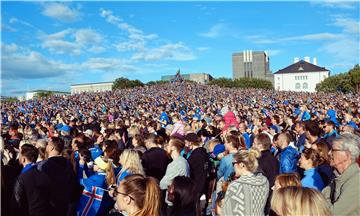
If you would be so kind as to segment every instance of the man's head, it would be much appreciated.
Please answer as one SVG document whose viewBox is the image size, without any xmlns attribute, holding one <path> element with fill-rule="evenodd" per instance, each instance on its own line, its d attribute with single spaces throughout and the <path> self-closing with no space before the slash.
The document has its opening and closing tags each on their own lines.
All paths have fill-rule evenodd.
<svg viewBox="0 0 360 216">
<path fill-rule="evenodd" d="M 176 155 L 179 155 L 182 149 L 184 148 L 185 144 L 183 141 L 177 138 L 171 138 L 168 144 L 167 149 L 168 154 L 171 156 L 174 154 L 172 153 L 176 153 Z"/>
<path fill-rule="evenodd" d="M 318 125 L 315 121 L 306 121 L 305 125 L 306 133 L 306 138 L 309 139 L 311 138 L 309 137 L 319 137 L 321 131 Z"/>
<path fill-rule="evenodd" d="M 239 124 L 239 130 L 241 133 L 245 133 L 247 128 L 246 124 L 244 123 L 246 122 L 243 122 Z"/>
<path fill-rule="evenodd" d="M 225 146 L 226 150 L 230 151 L 233 150 L 238 150 L 240 148 L 241 144 L 239 138 L 237 136 L 230 134 L 231 135 L 227 135 L 225 139 Z"/>
<path fill-rule="evenodd" d="M 335 129 L 335 125 L 333 121 L 327 121 L 324 126 L 324 128 L 323 128 L 325 133 L 329 133 L 331 132 Z"/>
<path fill-rule="evenodd" d="M 330 165 L 334 167 L 339 173 L 343 173 L 359 156 L 360 148 L 360 138 L 357 136 L 353 134 L 346 133 L 346 134 L 339 135 L 341 136 L 335 138 L 332 142 L 332 148 L 329 153 L 330 159 Z"/>
<path fill-rule="evenodd" d="M 281 149 L 282 149 L 286 148 L 289 144 L 291 140 L 291 138 L 290 134 L 286 133 L 282 133 L 278 136 L 277 143 L 278 147 Z"/>
<path fill-rule="evenodd" d="M 297 122 L 295 126 L 295 129 L 296 133 L 301 135 L 302 134 L 305 132 L 305 123 L 303 122 Z"/>
<path fill-rule="evenodd" d="M 196 135 L 198 134 L 193 133 L 189 133 L 185 135 L 185 142 L 186 146 L 191 146 L 191 147 L 195 146 L 199 146 L 201 141 L 200 139 L 201 138 Z"/>
<path fill-rule="evenodd" d="M 50 141 L 46 147 L 46 154 L 48 157 L 51 156 L 56 156 L 61 155 L 62 152 L 64 148 L 64 143 L 62 139 L 57 137 L 53 137 Z"/>
<path fill-rule="evenodd" d="M 19 163 L 24 166 L 30 163 L 35 163 L 37 160 L 39 152 L 37 148 L 34 146 L 29 144 L 25 144 L 21 146 L 21 148 L 19 156 Z"/>
<path fill-rule="evenodd" d="M 261 151 L 270 149 L 271 145 L 271 141 L 270 137 L 266 134 L 265 133 L 261 133 L 255 136 L 253 146 L 260 150 Z"/>
</svg>

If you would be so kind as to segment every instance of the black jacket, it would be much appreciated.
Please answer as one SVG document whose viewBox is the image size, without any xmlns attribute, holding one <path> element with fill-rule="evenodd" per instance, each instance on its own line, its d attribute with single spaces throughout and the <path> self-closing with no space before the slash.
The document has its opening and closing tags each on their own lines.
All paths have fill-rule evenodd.
<svg viewBox="0 0 360 216">
<path fill-rule="evenodd" d="M 55 209 L 51 216 L 57 215 L 62 216 L 67 215 L 71 212 L 68 211 L 75 211 L 72 209 L 76 204 L 78 202 L 82 192 L 82 189 L 76 177 L 75 173 L 71 164 L 67 159 L 61 156 L 55 156 L 57 157 L 52 157 L 45 161 L 43 165 L 38 167 L 38 169 L 47 174 L 51 180 L 52 186 L 52 196 L 51 201 Z"/>
<path fill-rule="evenodd" d="M 167 166 L 170 162 L 171 161 L 169 157 L 167 155 L 166 151 L 158 147 L 153 147 L 143 153 L 142 158 L 142 163 L 145 173 L 147 176 L 151 176 L 155 178 L 160 182 L 160 181 L 163 177 L 165 175 Z"/>
<path fill-rule="evenodd" d="M 38 216 L 45 215 L 50 215 L 53 209 L 50 203 L 51 193 L 51 182 L 48 176 L 44 173 L 38 171 L 36 165 L 24 173 L 20 174 L 15 184 L 14 191 L 14 197 L 12 203 L 12 215 L 30 215 Z"/>
<path fill-rule="evenodd" d="M 269 214 L 270 206 L 270 202 L 272 194 L 272 192 L 271 188 L 274 184 L 275 180 L 275 178 L 279 173 L 279 161 L 274 157 L 270 151 L 271 150 L 264 150 L 266 151 L 261 151 L 261 155 L 259 159 L 258 157 L 259 168 L 258 168 L 261 173 L 268 179 L 269 183 L 269 194 L 265 208 L 265 215 Z"/>
<path fill-rule="evenodd" d="M 263 173 L 264 176 L 268 179 L 270 189 L 274 184 L 275 178 L 279 173 L 279 163 L 277 159 L 271 154 L 270 150 L 264 150 L 266 151 L 262 151 L 261 154 L 260 158 L 258 158 L 259 167 L 259 171 Z"/>
<path fill-rule="evenodd" d="M 190 177 L 193 181 L 195 185 L 196 192 L 200 195 L 204 193 L 206 194 L 208 188 L 207 186 L 210 167 L 209 157 L 206 151 L 203 147 L 199 147 L 193 151 L 188 159 L 188 161 L 190 168 Z"/>
</svg>

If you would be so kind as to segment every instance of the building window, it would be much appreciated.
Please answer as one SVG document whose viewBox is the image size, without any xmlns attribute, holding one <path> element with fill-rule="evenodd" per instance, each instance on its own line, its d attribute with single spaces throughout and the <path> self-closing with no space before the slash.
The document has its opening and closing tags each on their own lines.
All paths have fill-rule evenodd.
<svg viewBox="0 0 360 216">
<path fill-rule="evenodd" d="M 308 84 L 306 83 L 307 82 L 303 83 L 303 89 L 307 89 L 308 88 Z"/>
<path fill-rule="evenodd" d="M 296 83 L 295 88 L 296 89 L 300 89 L 301 86 L 300 83 Z"/>
<path fill-rule="evenodd" d="M 295 76 L 295 80 L 297 80 L 297 76 Z"/>
</svg>

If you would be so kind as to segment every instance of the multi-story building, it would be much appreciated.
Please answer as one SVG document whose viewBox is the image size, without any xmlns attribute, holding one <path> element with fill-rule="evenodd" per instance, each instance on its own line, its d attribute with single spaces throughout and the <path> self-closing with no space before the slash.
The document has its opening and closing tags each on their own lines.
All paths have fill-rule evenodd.
<svg viewBox="0 0 360 216">
<path fill-rule="evenodd" d="M 233 75 L 233 79 L 244 78 L 256 78 L 268 80 L 273 82 L 273 75 L 270 70 L 270 62 L 269 57 L 265 51 L 255 51 L 248 50 L 238 53 L 233 53 L 232 58 Z"/>
</svg>

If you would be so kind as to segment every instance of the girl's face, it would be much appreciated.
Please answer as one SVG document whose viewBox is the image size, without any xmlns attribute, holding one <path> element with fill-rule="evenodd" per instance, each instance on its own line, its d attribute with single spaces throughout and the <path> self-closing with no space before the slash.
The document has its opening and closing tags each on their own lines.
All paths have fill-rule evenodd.
<svg viewBox="0 0 360 216">
<path fill-rule="evenodd" d="M 128 196 L 125 195 L 124 190 L 121 184 L 120 185 L 119 187 L 115 189 L 117 193 L 116 200 L 116 204 L 118 208 L 118 210 L 122 211 L 126 211 L 127 210 L 129 205 L 131 201 Z"/>
</svg>

